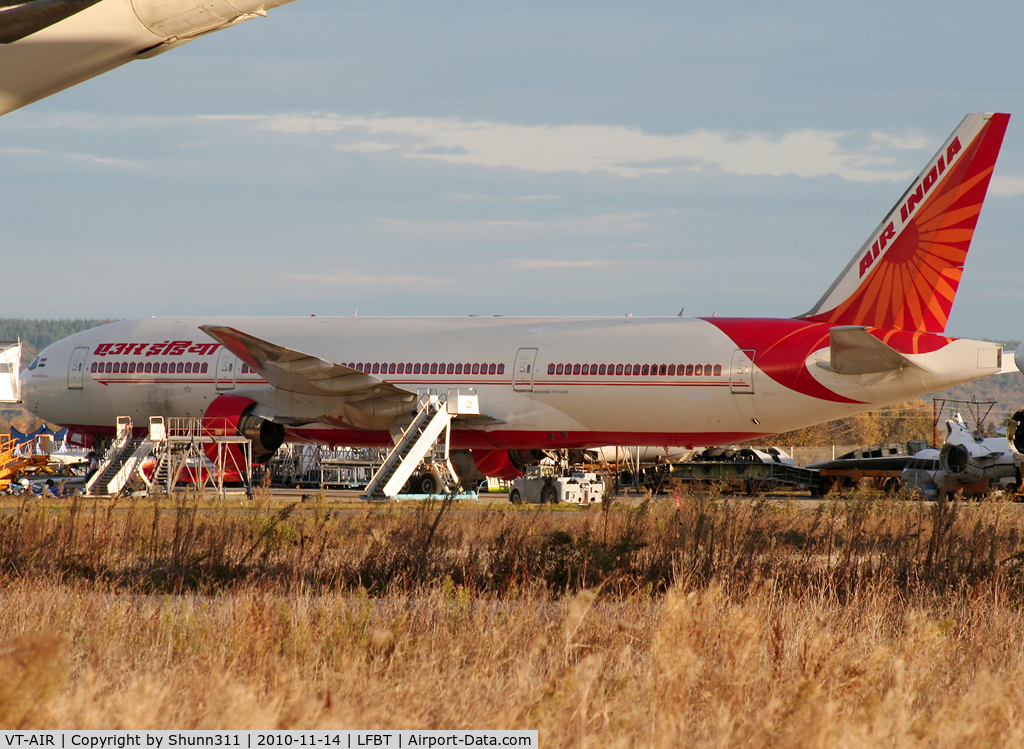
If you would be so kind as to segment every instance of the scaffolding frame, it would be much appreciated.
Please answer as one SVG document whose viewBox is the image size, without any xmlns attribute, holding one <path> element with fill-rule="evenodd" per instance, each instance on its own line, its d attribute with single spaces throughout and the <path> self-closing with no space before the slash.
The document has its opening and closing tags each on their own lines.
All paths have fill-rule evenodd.
<svg viewBox="0 0 1024 749">
<path fill-rule="evenodd" d="M 174 417 L 151 417 L 149 439 L 156 444 L 157 467 L 149 484 L 151 491 L 161 486 L 169 496 L 180 481 L 187 481 L 200 493 L 209 488 L 221 497 L 226 498 L 225 480 L 229 472 L 240 477 L 247 497 L 253 497 L 252 445 L 250 439 L 238 435 L 234 427 L 227 419 Z M 237 445 L 240 457 L 232 448 Z"/>
</svg>

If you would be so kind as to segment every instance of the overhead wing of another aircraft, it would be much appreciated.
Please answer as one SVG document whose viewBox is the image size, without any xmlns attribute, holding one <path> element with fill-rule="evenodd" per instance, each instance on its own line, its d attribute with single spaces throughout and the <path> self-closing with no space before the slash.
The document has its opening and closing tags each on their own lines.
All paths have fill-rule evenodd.
<svg viewBox="0 0 1024 749">
<path fill-rule="evenodd" d="M 26 105 L 136 59 L 152 57 L 196 38 L 259 16 L 293 0 L 0 0 L 0 115 Z"/>
</svg>

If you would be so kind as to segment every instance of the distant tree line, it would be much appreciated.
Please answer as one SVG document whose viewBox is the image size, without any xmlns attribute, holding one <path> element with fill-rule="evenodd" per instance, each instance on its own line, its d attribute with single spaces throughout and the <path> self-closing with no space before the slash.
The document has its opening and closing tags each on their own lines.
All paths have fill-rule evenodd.
<svg viewBox="0 0 1024 749">
<path fill-rule="evenodd" d="M 44 348 L 54 342 L 68 336 L 113 321 L 109 319 L 64 319 L 36 320 L 16 318 L 0 318 L 0 341 L 12 341 L 20 339 L 23 343 L 23 364 L 27 364 Z"/>
</svg>

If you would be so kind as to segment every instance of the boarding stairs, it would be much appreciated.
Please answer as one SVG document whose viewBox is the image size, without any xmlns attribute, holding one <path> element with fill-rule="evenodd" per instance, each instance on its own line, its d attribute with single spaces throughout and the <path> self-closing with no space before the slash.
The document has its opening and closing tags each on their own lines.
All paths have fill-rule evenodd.
<svg viewBox="0 0 1024 749">
<path fill-rule="evenodd" d="M 86 494 L 115 495 L 121 493 L 135 474 L 139 473 L 145 460 L 156 450 L 161 431 L 154 429 L 152 422 L 148 433 L 136 438 L 132 436 L 132 423 L 130 417 L 118 417 L 117 426 L 117 437 L 99 465 L 98 469 L 86 483 Z"/>
<path fill-rule="evenodd" d="M 434 493 L 447 493 L 458 485 L 458 479 L 449 458 L 450 428 L 453 417 L 462 413 L 479 413 L 475 395 L 459 395 L 458 391 L 451 391 L 445 401 L 434 393 L 421 393 L 418 402 L 418 409 L 407 424 L 395 435 L 393 447 L 366 487 L 364 497 L 368 499 L 384 497 L 391 498 L 399 494 L 420 463 L 431 453 L 431 472 L 437 475 L 441 484 Z M 433 452 L 443 432 L 445 436 L 443 455 L 434 457 Z"/>
</svg>

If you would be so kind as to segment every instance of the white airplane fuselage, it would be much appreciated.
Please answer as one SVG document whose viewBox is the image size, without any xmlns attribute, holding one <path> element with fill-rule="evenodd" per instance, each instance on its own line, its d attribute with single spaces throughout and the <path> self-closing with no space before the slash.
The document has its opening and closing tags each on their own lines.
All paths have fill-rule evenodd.
<svg viewBox="0 0 1024 749">
<path fill-rule="evenodd" d="M 85 432 L 111 434 L 117 416 L 129 415 L 141 427 L 152 416 L 202 417 L 218 396 L 234 393 L 254 398 L 278 413 L 295 413 L 266 381 L 198 328 L 202 325 L 234 325 L 257 337 L 368 373 L 411 392 L 476 389 L 487 423 L 470 423 L 453 431 L 453 447 L 527 449 L 629 445 L 699 446 L 750 439 L 837 418 L 965 382 L 1000 371 L 1002 350 L 998 344 L 936 337 L 941 347 L 926 353 L 906 352 L 907 359 L 923 366 L 895 372 L 846 376 L 827 371 L 830 324 L 800 321 L 711 318 L 312 318 L 158 318 L 114 323 L 74 335 L 45 349 L 22 377 L 22 396 L 27 407 L 42 418 Z M 391 440 L 390 429 L 411 410 L 403 407 L 395 413 L 341 409 L 314 423 L 288 425 L 289 439 L 354 445 L 385 445 Z"/>
</svg>

